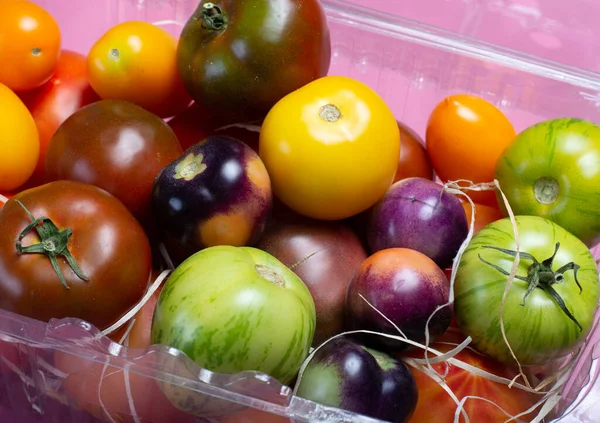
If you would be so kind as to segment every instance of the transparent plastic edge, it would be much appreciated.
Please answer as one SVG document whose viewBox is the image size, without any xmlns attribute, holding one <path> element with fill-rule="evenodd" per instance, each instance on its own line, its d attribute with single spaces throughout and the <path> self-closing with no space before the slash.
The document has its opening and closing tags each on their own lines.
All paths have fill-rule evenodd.
<svg viewBox="0 0 600 423">
<path fill-rule="evenodd" d="M 342 0 L 321 0 L 329 20 L 342 22 L 350 26 L 363 28 L 371 32 L 381 33 L 394 38 L 409 40 L 415 43 L 466 56 L 554 80 L 567 83 L 583 88 L 595 90 L 600 90 L 600 73 L 585 70 L 490 43 L 398 16 L 388 14 L 348 3 Z"/>
</svg>

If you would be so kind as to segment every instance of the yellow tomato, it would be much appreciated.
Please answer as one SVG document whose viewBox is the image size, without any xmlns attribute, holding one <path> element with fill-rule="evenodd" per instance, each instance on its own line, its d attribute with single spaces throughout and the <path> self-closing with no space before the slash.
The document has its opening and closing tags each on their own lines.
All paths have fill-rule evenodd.
<svg viewBox="0 0 600 423">
<path fill-rule="evenodd" d="M 178 72 L 176 61 L 177 39 L 163 29 L 150 23 L 139 21 L 129 21 L 117 25 L 108 30 L 93 46 L 88 54 L 88 65 L 90 84 L 99 96 L 105 99 L 118 99 L 132 102 L 162 117 L 170 117 L 182 111 L 191 103 L 191 99 L 187 93 Z"/>
<path fill-rule="evenodd" d="M 30 112 L 16 94 L 6 86 L 0 83 L 0 130 L 0 191 L 11 191 L 18 188 L 26 182 L 33 173 L 38 160 L 40 147 L 36 124 Z"/>
<path fill-rule="evenodd" d="M 259 144 L 259 154 L 269 173 L 275 195 L 292 210 L 309 217 L 325 220 L 340 220 L 357 214 L 372 206 L 383 197 L 393 180 L 397 169 L 400 150 L 400 135 L 398 125 L 392 112 L 382 98 L 368 86 L 354 79 L 340 76 L 328 76 L 316 80 L 291 93 L 279 101 L 269 112 L 262 125 Z"/>
</svg>

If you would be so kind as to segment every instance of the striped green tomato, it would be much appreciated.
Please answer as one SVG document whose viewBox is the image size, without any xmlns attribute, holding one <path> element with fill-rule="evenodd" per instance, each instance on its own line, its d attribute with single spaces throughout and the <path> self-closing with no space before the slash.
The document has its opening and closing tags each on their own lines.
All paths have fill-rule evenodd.
<svg viewBox="0 0 600 423">
<path fill-rule="evenodd" d="M 162 290 L 155 309 L 151 331 L 152 344 L 161 344 L 177 348 L 185 353 L 201 367 L 219 373 L 236 373 L 242 371 L 257 371 L 265 373 L 285 384 L 291 382 L 308 354 L 315 330 L 315 306 L 309 290 L 298 276 L 270 254 L 252 247 L 217 246 L 204 249 L 191 256 L 175 269 Z"/>
<path fill-rule="evenodd" d="M 503 152 L 496 164 L 495 175 L 515 214 L 544 217 L 558 224 L 579 238 L 589 246 L 595 245 L 600 239 L 600 126 L 588 121 L 579 119 L 557 118 L 538 123 L 524 130 L 515 139 Z M 498 197 L 499 204 L 503 206 L 504 202 Z"/>
<path fill-rule="evenodd" d="M 558 225 L 544 218 L 533 216 L 516 216 L 520 245 L 520 258 L 516 276 L 507 294 L 503 312 L 503 319 L 506 337 L 519 362 L 523 365 L 537 365 L 567 355 L 583 343 L 592 326 L 599 298 L 599 279 L 595 260 L 590 251 L 579 239 Z M 512 225 L 508 217 L 489 224 L 473 237 L 460 261 L 454 286 L 456 319 L 464 333 L 473 338 L 473 347 L 503 363 L 515 364 L 501 332 L 500 318 L 504 292 L 514 260 L 516 244 Z"/>
</svg>

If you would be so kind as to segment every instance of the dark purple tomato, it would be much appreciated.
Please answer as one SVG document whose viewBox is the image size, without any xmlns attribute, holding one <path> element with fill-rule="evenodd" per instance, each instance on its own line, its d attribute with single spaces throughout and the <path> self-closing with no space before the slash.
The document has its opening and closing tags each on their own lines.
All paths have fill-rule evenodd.
<svg viewBox="0 0 600 423">
<path fill-rule="evenodd" d="M 428 319 L 438 307 L 447 304 L 449 297 L 449 281 L 445 274 L 430 258 L 415 250 L 396 248 L 380 250 L 364 261 L 348 287 L 346 302 L 347 325 L 350 330 L 368 330 L 400 336 L 392 322 L 411 340 L 421 343 L 425 343 L 425 331 Z M 450 324 L 453 312 L 449 306 L 445 306 L 432 317 L 429 323 L 430 342 L 434 341 L 446 331 Z M 388 351 L 402 351 L 410 348 L 409 344 L 377 335 L 361 334 L 358 338 L 368 345 Z"/>
<path fill-rule="evenodd" d="M 255 244 L 263 233 L 272 205 L 272 196 L 269 176 L 259 156 L 249 147 L 241 141 L 234 138 L 223 136 L 210 136 L 189 148 L 183 155 L 165 167 L 155 181 L 152 193 L 152 206 L 157 225 L 167 240 L 166 244 L 175 250 L 179 261 L 204 248 L 219 245 L 246 246 Z"/>
<path fill-rule="evenodd" d="M 361 264 L 368 256 L 358 238 L 349 227 L 340 222 L 326 222 L 310 219 L 291 212 L 282 212 L 275 214 L 269 222 L 261 239 L 256 246 L 270 253 L 295 272 L 309 288 L 316 306 L 316 330 L 313 342 L 314 347 L 319 345 L 330 337 L 343 331 L 345 298 L 348 285 Z"/>
<path fill-rule="evenodd" d="M 297 395 L 306 399 L 394 423 L 408 422 L 416 407 L 418 396 L 417 386 L 411 372 L 403 362 L 386 354 L 367 348 L 348 338 L 338 338 L 330 342 L 317 351 L 307 366 L 298 385 Z"/>
<path fill-rule="evenodd" d="M 413 177 L 396 182 L 389 189 L 384 197 L 372 210 L 368 230 L 368 242 L 371 253 L 388 248 L 408 248 L 421 252 L 431 258 L 443 269 L 451 266 L 454 258 L 468 234 L 468 226 L 466 216 L 460 201 L 456 196 L 443 190 L 443 186 L 425 178 Z"/>
</svg>

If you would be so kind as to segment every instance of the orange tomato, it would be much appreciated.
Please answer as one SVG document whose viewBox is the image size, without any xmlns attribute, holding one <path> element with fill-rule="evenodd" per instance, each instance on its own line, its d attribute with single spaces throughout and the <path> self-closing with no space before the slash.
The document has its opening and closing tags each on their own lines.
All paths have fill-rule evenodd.
<svg viewBox="0 0 600 423">
<path fill-rule="evenodd" d="M 490 223 L 503 218 L 504 216 L 501 211 L 497 208 L 488 206 L 481 204 L 475 204 L 475 211 L 474 234 Z M 469 202 L 463 202 L 462 204 L 466 214 L 468 225 L 471 223 L 472 207 Z"/>
<path fill-rule="evenodd" d="M 0 2 L 0 82 L 15 91 L 22 91 L 39 87 L 50 79 L 55 69 L 60 54 L 61 38 L 61 32 L 58 24 L 50 13 L 37 4 L 24 0 Z"/>
<path fill-rule="evenodd" d="M 6 86 L 0 83 L 0 191 L 11 191 L 23 185 L 33 173 L 39 158 L 39 137 L 35 122 L 30 112 L 16 94 Z"/>
<path fill-rule="evenodd" d="M 492 401 L 513 416 L 525 411 L 542 398 L 517 388 L 510 388 L 506 385 L 478 376 L 453 365 L 449 364 L 449 371 L 445 380 L 447 384 L 459 400 L 467 396 L 479 396 Z M 409 367 L 415 379 L 419 394 L 418 403 L 409 423 L 452 423 L 457 405 L 445 390 L 435 381 L 419 370 Z M 476 399 L 468 399 L 463 407 L 471 422 L 501 423 L 507 421 L 507 416 L 499 409 L 488 402 Z M 491 373 L 510 379 L 517 374 L 514 370 L 498 363 L 468 348 L 455 355 L 456 359 Z M 434 343 L 431 347 L 445 353 L 451 349 L 451 345 L 440 343 Z M 446 368 L 443 362 L 432 366 L 438 373 L 443 375 Z M 535 416 L 534 412 L 526 416 L 521 417 L 519 421 L 529 421 Z M 423 350 L 419 352 L 407 354 L 417 358 L 423 358 Z M 461 415 L 459 419 L 461 423 L 465 422 L 465 418 Z"/>
<path fill-rule="evenodd" d="M 453 180 L 464 179 L 476 183 L 493 182 L 496 163 L 499 157 L 505 148 L 515 137 L 515 131 L 511 123 L 505 115 L 493 105 L 485 100 L 473 95 L 460 94 L 448 97 L 438 104 L 429 117 L 426 132 L 426 148 L 435 171 L 441 180 L 445 182 Z M 468 193 L 475 202 L 493 206 L 497 205 L 495 191 L 482 191 Z"/>
<path fill-rule="evenodd" d="M 433 169 L 425 148 L 424 143 L 420 136 L 405 124 L 398 122 L 400 133 L 400 143 L 401 145 L 399 163 L 394 182 L 410 177 L 420 177 L 432 180 L 434 179 Z"/>
<path fill-rule="evenodd" d="M 78 53 L 64 50 L 59 59 L 55 72 L 49 81 L 37 89 L 19 93 L 21 99 L 30 111 L 36 123 L 38 129 L 40 145 L 40 154 L 35 172 L 27 183 L 26 187 L 34 187 L 43 184 L 45 158 L 50 140 L 60 125 L 73 113 L 83 106 L 99 100 L 98 95 L 91 89 L 88 78 L 86 57 Z"/>
<path fill-rule="evenodd" d="M 150 23 L 139 21 L 129 21 L 117 25 L 108 30 L 92 47 L 88 55 L 89 78 L 92 88 L 104 99 L 116 99 L 130 101 L 145 109 L 162 117 L 170 117 L 186 109 L 191 102 L 179 75 L 176 63 L 177 40 L 165 30 Z"/>
</svg>

